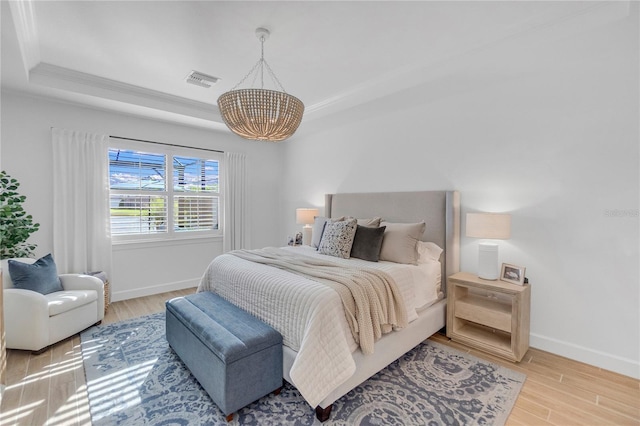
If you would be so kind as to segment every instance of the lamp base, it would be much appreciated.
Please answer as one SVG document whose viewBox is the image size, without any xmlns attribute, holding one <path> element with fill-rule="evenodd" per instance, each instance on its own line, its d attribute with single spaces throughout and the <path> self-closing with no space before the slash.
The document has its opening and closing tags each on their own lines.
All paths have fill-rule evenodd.
<svg viewBox="0 0 640 426">
<path fill-rule="evenodd" d="M 305 225 L 303 228 L 303 245 L 310 245 L 311 243 L 312 235 L 312 231 L 313 227 L 310 225 Z"/>
<path fill-rule="evenodd" d="M 496 280 L 499 278 L 498 255 L 498 245 L 494 243 L 480 243 L 479 246 L 478 269 L 478 277 L 487 280 Z"/>
</svg>

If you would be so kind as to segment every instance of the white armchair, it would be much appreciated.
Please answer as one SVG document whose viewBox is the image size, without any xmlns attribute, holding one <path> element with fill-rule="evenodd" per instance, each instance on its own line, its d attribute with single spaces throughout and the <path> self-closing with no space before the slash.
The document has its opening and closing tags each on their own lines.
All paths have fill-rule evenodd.
<svg viewBox="0 0 640 426">
<path fill-rule="evenodd" d="M 44 295 L 34 291 L 15 288 L 10 276 L 7 259 L 2 260 L 4 299 L 4 319 L 7 348 L 27 350 L 38 352 L 99 322 L 104 318 L 104 285 L 100 279 L 92 276 L 81 274 L 63 274 L 59 275 L 63 290 Z M 16 260 L 31 264 L 35 263 L 35 259 L 21 258 Z"/>
</svg>

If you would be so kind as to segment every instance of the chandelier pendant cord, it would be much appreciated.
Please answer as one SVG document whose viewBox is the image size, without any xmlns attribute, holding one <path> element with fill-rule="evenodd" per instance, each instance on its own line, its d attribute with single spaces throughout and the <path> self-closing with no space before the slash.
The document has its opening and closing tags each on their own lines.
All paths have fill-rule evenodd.
<svg viewBox="0 0 640 426">
<path fill-rule="evenodd" d="M 264 89 L 264 47 L 265 37 L 261 35 L 260 39 L 261 43 L 261 58 L 260 60 L 261 64 L 260 69 L 261 85 L 261 89 Z"/>
<path fill-rule="evenodd" d="M 278 86 L 283 93 L 287 93 L 286 91 L 275 74 L 272 70 L 268 63 L 264 58 L 264 48 L 265 36 L 260 37 L 261 45 L 261 57 L 245 76 L 241 80 L 238 84 L 231 88 L 232 91 L 238 89 L 246 80 L 250 76 L 255 73 L 253 81 L 255 81 L 259 73 L 261 80 L 261 84 L 260 88 L 264 90 L 264 71 L 265 65 L 269 75 L 274 83 Z M 260 72 L 256 72 L 256 70 L 259 66 Z"/>
</svg>

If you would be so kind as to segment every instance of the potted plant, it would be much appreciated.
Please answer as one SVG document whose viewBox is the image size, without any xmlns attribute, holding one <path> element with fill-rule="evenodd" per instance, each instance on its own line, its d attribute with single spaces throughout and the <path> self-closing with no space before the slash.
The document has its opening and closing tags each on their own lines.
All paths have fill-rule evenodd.
<svg viewBox="0 0 640 426">
<path fill-rule="evenodd" d="M 4 171 L 0 171 L 0 259 L 29 257 L 33 252 L 37 245 L 26 243 L 31 234 L 37 231 L 40 225 L 38 223 L 34 223 L 31 215 L 27 215 L 22 205 L 27 197 L 19 194 L 17 190 L 20 185 L 16 179 L 12 178 Z"/>
</svg>

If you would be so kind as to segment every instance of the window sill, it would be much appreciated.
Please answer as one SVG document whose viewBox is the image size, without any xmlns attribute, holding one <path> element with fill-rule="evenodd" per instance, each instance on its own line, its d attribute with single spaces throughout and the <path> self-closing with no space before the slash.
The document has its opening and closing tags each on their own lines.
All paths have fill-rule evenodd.
<svg viewBox="0 0 640 426">
<path fill-rule="evenodd" d="M 200 244 L 204 244 L 223 241 L 222 235 L 208 235 L 206 236 L 192 236 L 169 239 L 150 239 L 120 240 L 118 241 L 112 240 L 112 248 L 117 251 L 121 250 L 150 248 L 168 246 L 176 246 Z"/>
</svg>

